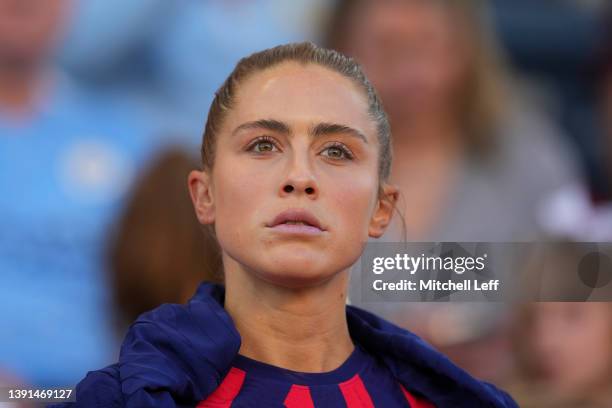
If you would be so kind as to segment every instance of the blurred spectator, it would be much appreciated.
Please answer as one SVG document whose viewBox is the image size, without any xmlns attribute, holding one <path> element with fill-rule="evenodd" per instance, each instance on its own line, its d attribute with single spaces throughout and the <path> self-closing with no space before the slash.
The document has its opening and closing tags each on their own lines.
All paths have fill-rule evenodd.
<svg viewBox="0 0 612 408">
<path fill-rule="evenodd" d="M 379 93 L 389 116 L 393 134 L 394 158 L 391 181 L 399 186 L 403 196 L 398 209 L 405 220 L 407 240 L 416 241 L 513 241 L 534 239 L 541 231 L 537 223 L 537 205 L 564 185 L 579 183 L 580 176 L 576 159 L 553 123 L 532 104 L 526 103 L 510 79 L 500 51 L 496 45 L 483 3 L 471 0 L 444 1 L 438 0 L 339 1 L 330 19 L 326 44 L 354 57 L 360 62 Z M 350 300 L 413 330 L 440 348 L 473 375 L 493 381 L 503 378 L 508 362 L 508 346 L 503 330 L 507 309 L 501 304 L 462 305 L 403 303 L 359 303 L 359 271 L 355 270 Z M 401 217 L 397 217 L 382 240 L 398 242 L 404 239 Z"/>
<path fill-rule="evenodd" d="M 107 226 L 121 206 L 121 200 L 134 174 L 155 147 L 154 139 L 147 123 L 140 123 L 131 113 L 117 111 L 111 103 L 87 91 L 60 71 L 50 62 L 70 17 L 72 1 L 0 0 L 0 270 L 3 276 L 0 291 L 0 325 L 3 329 L 0 339 L 0 364 L 33 385 L 71 386 L 88 370 L 114 361 L 117 347 L 111 334 L 107 285 L 103 271 L 103 245 Z"/>
<path fill-rule="evenodd" d="M 474 1 L 413 0 L 409 1 L 384 0 L 379 2 L 341 1 L 331 21 L 328 44 L 353 56 L 360 61 L 379 92 L 389 114 L 394 138 L 394 156 L 393 181 L 401 187 L 405 201 L 400 209 L 404 213 L 409 239 L 430 241 L 447 240 L 509 240 L 533 238 L 537 233 L 536 204 L 560 187 L 580 179 L 575 158 L 566 147 L 552 123 L 536 113 L 538 109 L 522 102 L 509 86 L 492 34 L 483 20 L 484 10 Z M 400 235 L 391 231 L 386 239 L 399 241 Z"/>
<path fill-rule="evenodd" d="M 159 154 L 139 178 L 114 233 L 111 235 L 110 252 L 113 291 L 118 314 L 119 334 L 142 313 L 165 303 L 184 303 L 193 296 L 197 287 L 203 280 L 220 282 L 223 278 L 220 251 L 210 229 L 204 231 L 195 216 L 187 187 L 187 176 L 190 171 L 198 167 L 199 161 L 178 148 L 171 148 Z"/>
<path fill-rule="evenodd" d="M 612 304 L 595 302 L 580 303 L 576 302 L 565 303 L 538 303 L 525 306 L 518 312 L 514 338 L 520 381 L 508 389 L 523 408 L 544 408 L 548 407 L 565 408 L 602 408 L 612 406 L 612 321 L 610 317 L 612 310 Z"/>
</svg>

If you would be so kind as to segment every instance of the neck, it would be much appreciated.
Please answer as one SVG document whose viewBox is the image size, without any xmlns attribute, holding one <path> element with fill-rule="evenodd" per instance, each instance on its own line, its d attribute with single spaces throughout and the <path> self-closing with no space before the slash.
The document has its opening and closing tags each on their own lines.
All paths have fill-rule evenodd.
<svg viewBox="0 0 612 408">
<path fill-rule="evenodd" d="M 26 111 L 30 108 L 33 103 L 36 92 L 40 85 L 42 74 L 42 70 L 37 67 L 25 65 L 14 66 L 10 64 L 4 64 L 0 63 L 0 108 L 15 112 Z"/>
<path fill-rule="evenodd" d="M 327 281 L 314 287 L 296 289 L 283 287 L 264 281 L 224 254 L 224 264 L 226 279 L 225 308 L 232 318 L 242 339 L 240 353 L 247 357 L 269 364 L 300 372 L 323 372 L 330 371 L 340 366 L 349 356 L 354 349 L 348 330 L 345 307 L 348 278 L 348 269 L 337 274 Z"/>
</svg>

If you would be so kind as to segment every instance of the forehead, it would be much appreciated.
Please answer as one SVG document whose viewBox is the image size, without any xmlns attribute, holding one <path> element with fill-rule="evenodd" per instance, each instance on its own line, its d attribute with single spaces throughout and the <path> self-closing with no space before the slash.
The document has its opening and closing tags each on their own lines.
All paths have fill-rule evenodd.
<svg viewBox="0 0 612 408">
<path fill-rule="evenodd" d="M 456 27 L 454 23 L 457 21 L 450 8 L 437 2 L 427 1 L 407 1 L 387 0 L 389 1 L 366 2 L 354 13 L 351 23 L 351 29 L 358 34 L 361 32 L 366 35 L 371 35 L 370 31 L 387 32 L 396 35 L 413 35 L 432 32 L 439 34 L 452 35 Z"/>
<path fill-rule="evenodd" d="M 375 137 L 376 127 L 368 112 L 368 103 L 365 91 L 351 80 L 327 68 L 312 64 L 303 65 L 289 61 L 257 73 L 244 80 L 240 85 L 235 96 L 235 103 L 227 118 L 228 122 L 235 125 L 249 121 L 263 119 L 276 119 L 287 123 L 291 126 L 311 125 L 322 122 L 344 124 L 361 130 L 369 138 Z"/>
</svg>

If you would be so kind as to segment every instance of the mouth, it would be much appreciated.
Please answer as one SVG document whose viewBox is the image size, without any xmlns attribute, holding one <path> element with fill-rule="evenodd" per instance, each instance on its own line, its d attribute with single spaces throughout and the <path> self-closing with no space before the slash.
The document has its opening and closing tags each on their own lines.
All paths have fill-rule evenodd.
<svg viewBox="0 0 612 408">
<path fill-rule="evenodd" d="M 294 234 L 317 235 L 322 233 L 326 230 L 312 213 L 302 209 L 291 209 L 280 213 L 275 217 L 273 221 L 265 226 L 279 232 L 290 233 Z"/>
</svg>

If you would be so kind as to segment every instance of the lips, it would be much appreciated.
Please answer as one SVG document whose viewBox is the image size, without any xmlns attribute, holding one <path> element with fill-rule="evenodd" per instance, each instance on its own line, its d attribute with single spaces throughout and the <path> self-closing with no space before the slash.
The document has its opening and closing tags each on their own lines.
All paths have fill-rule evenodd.
<svg viewBox="0 0 612 408">
<path fill-rule="evenodd" d="M 318 219 L 311 213 L 302 209 L 292 209 L 281 212 L 266 227 L 288 231 L 305 232 L 320 232 L 325 231 Z"/>
</svg>

